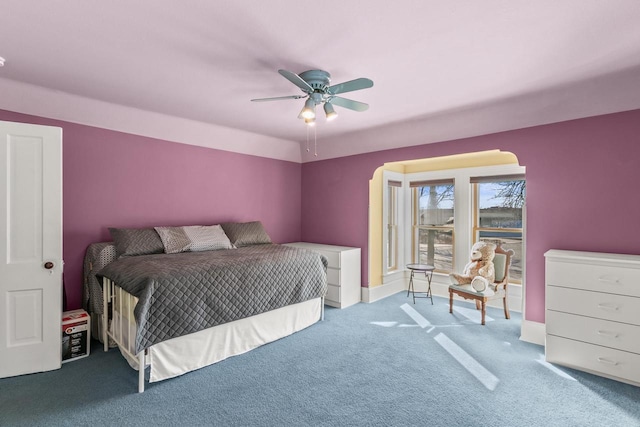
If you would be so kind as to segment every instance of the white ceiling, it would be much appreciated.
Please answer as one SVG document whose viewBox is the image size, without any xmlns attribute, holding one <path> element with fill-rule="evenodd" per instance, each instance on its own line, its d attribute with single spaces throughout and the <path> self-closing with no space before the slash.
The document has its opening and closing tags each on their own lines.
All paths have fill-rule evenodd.
<svg viewBox="0 0 640 427">
<path fill-rule="evenodd" d="M 298 73 L 312 68 L 330 71 L 333 84 L 364 76 L 375 81 L 372 88 L 343 95 L 370 104 L 370 110 L 360 113 L 335 107 L 341 117 L 329 124 L 320 117 L 317 129 L 319 139 L 357 141 L 357 134 L 373 135 L 371 128 L 393 129 L 403 122 L 432 124 L 433 135 L 426 142 L 631 109 L 640 108 L 640 90 L 631 84 L 640 83 L 640 0 L 488 0 L 430 1 L 424 0 L 372 1 L 326 0 L 312 3 L 291 0 L 197 1 L 151 0 L 59 0 L 41 1 L 3 0 L 0 18 L 0 56 L 7 60 L 0 77 L 75 95 L 291 141 L 306 142 L 306 129 L 297 116 L 304 100 L 288 100 L 260 103 L 249 102 L 253 98 L 300 94 L 300 90 L 276 72 L 280 67 Z M 466 120 L 463 133 L 459 122 L 441 117 L 471 117 L 470 111 L 495 111 L 493 117 L 478 115 L 482 120 Z M 361 141 L 359 152 L 389 147 L 378 141 L 368 147 Z"/>
</svg>

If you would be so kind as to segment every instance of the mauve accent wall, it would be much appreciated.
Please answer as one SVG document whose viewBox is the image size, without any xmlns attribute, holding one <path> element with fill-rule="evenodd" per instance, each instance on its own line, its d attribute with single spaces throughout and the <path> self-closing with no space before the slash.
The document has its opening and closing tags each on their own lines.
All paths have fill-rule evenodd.
<svg viewBox="0 0 640 427">
<path fill-rule="evenodd" d="M 63 128 L 63 236 L 65 271 L 64 276 L 69 310 L 81 307 L 82 295 L 82 264 L 86 248 L 90 243 L 111 240 L 107 227 L 141 227 L 163 225 L 215 224 L 220 222 L 261 220 L 274 242 L 282 243 L 300 240 L 301 228 L 301 164 L 175 143 L 92 127 L 0 110 L 0 120 L 56 126 Z"/>
<path fill-rule="evenodd" d="M 527 191 L 526 279 L 526 320 L 545 322 L 544 253 L 550 248 L 640 255 L 640 199 L 637 195 L 640 178 L 640 110 L 625 112 L 464 139 L 377 152 L 305 164 L 302 168 L 302 241 L 362 247 L 362 278 L 364 287 L 368 282 L 368 182 L 377 168 L 387 162 L 434 157 L 495 149 L 513 152 L 526 169 Z M 409 134 L 413 131 L 408 125 L 405 132 Z M 402 141 L 403 135 L 398 133 L 397 138 Z"/>
</svg>

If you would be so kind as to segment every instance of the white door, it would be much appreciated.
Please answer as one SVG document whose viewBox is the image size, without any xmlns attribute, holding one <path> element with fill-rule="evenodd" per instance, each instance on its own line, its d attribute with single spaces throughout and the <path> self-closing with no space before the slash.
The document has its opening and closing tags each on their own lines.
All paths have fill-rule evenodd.
<svg viewBox="0 0 640 427">
<path fill-rule="evenodd" d="M 57 369 L 61 366 L 62 271 L 62 129 L 58 128 L 0 121 L 0 377 L 5 377 Z"/>
</svg>

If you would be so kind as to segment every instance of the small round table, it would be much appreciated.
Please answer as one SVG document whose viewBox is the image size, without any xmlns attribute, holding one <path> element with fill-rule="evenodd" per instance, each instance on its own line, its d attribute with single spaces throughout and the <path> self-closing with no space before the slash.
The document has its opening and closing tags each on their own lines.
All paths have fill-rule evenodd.
<svg viewBox="0 0 640 427">
<path fill-rule="evenodd" d="M 411 275 L 407 295 L 408 297 L 411 292 L 413 295 L 413 300 L 415 305 L 415 298 L 430 298 L 433 306 L 433 301 L 431 289 L 431 283 L 433 271 L 435 270 L 435 267 L 430 265 L 424 264 L 409 264 L 405 267 L 411 271 Z M 414 285 L 413 281 L 415 272 L 423 272 L 428 282 L 428 287 L 427 292 L 415 292 Z M 416 293 L 425 294 L 424 296 L 420 296 L 416 297 Z"/>
</svg>

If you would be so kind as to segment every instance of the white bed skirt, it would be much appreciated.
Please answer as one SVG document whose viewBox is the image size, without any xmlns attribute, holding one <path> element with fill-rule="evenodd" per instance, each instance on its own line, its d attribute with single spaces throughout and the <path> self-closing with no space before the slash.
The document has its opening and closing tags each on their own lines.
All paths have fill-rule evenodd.
<svg viewBox="0 0 640 427">
<path fill-rule="evenodd" d="M 149 383 L 172 378 L 197 369 L 208 366 L 232 356 L 241 354 L 304 329 L 320 320 L 322 313 L 322 298 L 307 301 L 224 324 L 184 336 L 168 340 L 151 346 L 146 357 L 146 362 L 150 367 Z M 138 361 L 132 359 L 122 352 L 131 366 L 137 370 Z M 117 326 L 114 321 L 111 326 Z"/>
</svg>

